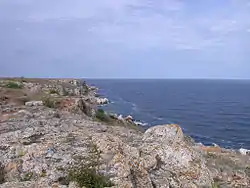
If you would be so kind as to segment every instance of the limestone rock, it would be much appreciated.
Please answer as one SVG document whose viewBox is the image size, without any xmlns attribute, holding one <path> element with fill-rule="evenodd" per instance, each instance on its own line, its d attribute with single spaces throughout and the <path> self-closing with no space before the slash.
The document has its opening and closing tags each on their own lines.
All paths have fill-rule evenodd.
<svg viewBox="0 0 250 188">
<path fill-rule="evenodd" d="M 126 121 L 130 121 L 133 122 L 133 117 L 130 115 L 128 115 L 125 119 Z"/>
<path fill-rule="evenodd" d="M 139 151 L 135 148 L 130 146 L 123 142 L 117 137 L 110 135 L 97 134 L 92 137 L 93 141 L 97 144 L 98 148 L 102 151 L 103 155 L 109 156 L 111 157 L 105 157 L 109 159 L 106 163 L 110 169 L 108 173 L 111 173 L 117 177 L 113 179 L 117 185 L 122 188 L 131 187 L 138 187 L 153 188 L 153 186 L 149 176 L 149 173 L 145 170 L 144 166 L 145 162 L 139 155 Z"/>
<path fill-rule="evenodd" d="M 245 148 L 240 148 L 239 151 L 242 155 L 250 155 L 250 150 L 244 149 Z"/>
<path fill-rule="evenodd" d="M 31 106 L 29 107 L 34 106 L 42 106 L 43 105 L 43 101 L 28 101 L 30 102 L 25 102 L 25 106 Z"/>
<path fill-rule="evenodd" d="M 17 106 L 8 102 L 12 99 L 9 95 L 0 99 L 0 119 L 1 123 L 0 130 L 0 188 L 31 188 L 36 187 L 47 188 L 59 188 L 76 187 L 75 183 L 67 181 L 68 169 L 74 165 L 79 165 L 79 162 L 88 164 L 90 159 L 89 152 L 94 146 L 100 153 L 98 160 L 98 173 L 108 176 L 115 185 L 114 187 L 125 188 L 143 187 L 148 188 L 185 188 L 214 187 L 213 178 L 220 187 L 239 187 L 248 188 L 250 183 L 250 158 L 248 150 L 241 149 L 237 151 L 224 149 L 217 146 L 206 146 L 197 144 L 190 138 L 184 135 L 180 126 L 175 124 L 161 125 L 149 128 L 146 132 L 137 130 L 134 126 L 128 126 L 131 121 L 135 124 L 140 123 L 133 120 L 132 115 L 124 118 L 115 114 L 111 115 L 114 121 L 110 124 L 94 120 L 96 105 L 106 103 L 109 99 L 101 99 L 96 96 L 97 88 L 89 86 L 79 80 L 59 79 L 42 80 L 23 83 L 23 89 L 28 90 L 27 95 L 33 99 L 24 106 Z M 34 101 L 40 99 L 33 96 L 36 87 L 41 89 L 42 94 L 48 94 L 52 88 L 61 94 L 53 97 L 61 100 L 58 109 L 48 108 L 42 105 L 41 101 Z"/>
<path fill-rule="evenodd" d="M 160 187 L 160 185 L 164 185 L 174 187 L 196 187 L 196 185 L 201 186 L 211 186 L 213 180 L 208 169 L 207 168 L 201 154 L 196 151 L 190 146 L 184 142 L 183 134 L 181 128 L 177 125 L 171 125 L 156 126 L 151 128 L 146 131 L 143 137 L 143 143 L 140 149 L 142 155 L 147 162 L 146 165 L 150 173 L 150 176 L 156 187 Z"/>
<path fill-rule="evenodd" d="M 109 102 L 110 101 L 106 98 L 96 98 L 96 101 L 98 105 L 108 104 Z"/>
</svg>

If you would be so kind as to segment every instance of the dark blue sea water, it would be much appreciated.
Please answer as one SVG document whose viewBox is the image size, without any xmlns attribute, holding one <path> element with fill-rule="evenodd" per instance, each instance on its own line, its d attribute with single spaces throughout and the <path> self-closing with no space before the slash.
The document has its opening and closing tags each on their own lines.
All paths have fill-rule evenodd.
<svg viewBox="0 0 250 188">
<path fill-rule="evenodd" d="M 88 80 L 89 83 L 100 88 L 100 93 L 110 99 L 112 103 L 106 106 L 106 110 L 126 115 L 131 115 L 136 119 L 146 122 L 153 126 L 154 125 L 170 123 L 175 123 L 180 124 L 186 134 L 191 136 L 198 142 L 208 145 L 215 143 L 226 148 L 243 148 L 250 149 L 250 80 Z"/>
</svg>

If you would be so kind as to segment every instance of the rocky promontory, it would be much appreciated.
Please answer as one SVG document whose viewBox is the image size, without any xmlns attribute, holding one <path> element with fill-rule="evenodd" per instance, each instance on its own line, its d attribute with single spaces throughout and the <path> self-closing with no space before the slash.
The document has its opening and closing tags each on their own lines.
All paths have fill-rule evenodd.
<svg viewBox="0 0 250 188">
<path fill-rule="evenodd" d="M 103 111 L 99 105 L 108 103 L 108 99 L 100 98 L 97 94 L 98 88 L 88 86 L 85 81 L 74 79 L 42 79 L 20 78 L 2 78 L 0 82 L 0 188 L 7 188 L 90 188 L 101 188 L 105 187 L 124 188 L 187 188 L 250 187 L 250 157 L 248 151 L 242 152 L 222 148 L 218 146 L 205 146 L 201 144 L 195 143 L 193 139 L 183 134 L 181 127 L 175 124 L 157 125 L 146 130 L 134 123 L 132 117 L 123 118 Z"/>
</svg>

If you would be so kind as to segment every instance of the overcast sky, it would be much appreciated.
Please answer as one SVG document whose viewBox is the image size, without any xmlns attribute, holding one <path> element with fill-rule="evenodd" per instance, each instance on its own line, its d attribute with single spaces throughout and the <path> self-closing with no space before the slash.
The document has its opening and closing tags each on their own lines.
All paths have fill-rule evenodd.
<svg viewBox="0 0 250 188">
<path fill-rule="evenodd" d="M 0 0 L 0 76 L 52 77 L 80 77 L 103 78 L 237 78 L 250 79 L 250 0 L 90 0 Z"/>
</svg>

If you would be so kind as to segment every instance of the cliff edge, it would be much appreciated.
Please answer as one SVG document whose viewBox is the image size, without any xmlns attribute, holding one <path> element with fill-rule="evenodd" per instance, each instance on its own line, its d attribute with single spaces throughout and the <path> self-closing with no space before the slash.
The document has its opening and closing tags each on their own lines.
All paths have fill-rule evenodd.
<svg viewBox="0 0 250 188">
<path fill-rule="evenodd" d="M 184 135 L 180 126 L 175 124 L 160 125 L 144 130 L 138 126 L 129 118 L 122 119 L 112 114 L 108 114 L 99 108 L 98 105 L 108 103 L 108 99 L 98 97 L 97 88 L 88 86 L 84 81 L 72 79 L 43 79 L 8 78 L 0 80 L 0 170 L 0 188 L 68 188 L 90 187 L 97 188 L 105 187 L 134 188 L 189 188 L 244 187 L 250 187 L 250 157 L 246 152 L 244 155 L 237 151 L 221 148 L 217 146 L 206 146 L 196 143 L 189 137 Z"/>
</svg>

